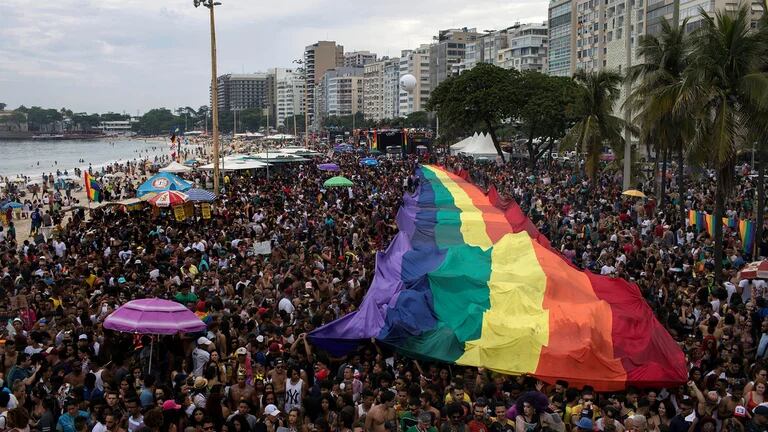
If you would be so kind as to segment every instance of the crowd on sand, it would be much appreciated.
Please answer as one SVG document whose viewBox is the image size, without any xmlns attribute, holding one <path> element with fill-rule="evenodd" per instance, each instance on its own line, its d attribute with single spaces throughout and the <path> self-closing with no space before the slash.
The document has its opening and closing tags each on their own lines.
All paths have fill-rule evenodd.
<svg viewBox="0 0 768 432">
<path fill-rule="evenodd" d="M 323 189 L 325 177 L 315 165 L 327 161 L 325 156 L 308 163 L 284 164 L 265 173 L 228 173 L 210 219 L 194 218 L 178 222 L 164 214 L 79 207 L 64 215 L 50 207 L 42 210 L 67 221 L 54 236 L 0 231 L 0 314 L 3 324 L 0 351 L 0 431 L 81 431 L 398 432 L 587 432 L 744 432 L 768 431 L 766 283 L 762 280 L 739 280 L 738 270 L 751 259 L 735 234 L 726 231 L 723 276 L 714 278 L 713 242 L 706 232 L 686 225 L 679 208 L 711 209 L 714 185 L 705 173 L 689 173 L 685 195 L 666 199 L 622 197 L 621 179 L 607 171 L 592 183 L 578 166 L 554 161 L 541 162 L 534 173 L 527 162 L 485 163 L 455 156 L 429 156 L 430 162 L 470 172 L 472 181 L 483 189 L 493 184 L 504 197 L 515 200 L 564 257 L 585 270 L 635 281 L 656 315 L 681 346 L 689 366 L 689 382 L 666 388 L 632 388 L 604 394 L 560 380 L 546 383 L 527 376 L 505 376 L 489 370 L 409 359 L 372 340 L 343 358 L 332 357 L 313 346 L 306 334 L 356 309 L 366 294 L 374 273 L 376 253 L 384 249 L 397 231 L 394 221 L 403 196 L 418 187 L 418 159 L 381 157 L 378 167 L 362 167 L 353 153 L 333 157 L 354 187 Z M 114 332 L 103 328 L 105 318 L 127 300 L 155 296 L 182 303 L 207 324 L 206 332 L 157 337 Z M 744 175 L 727 206 L 736 216 L 752 216 L 755 181 Z M 635 185 L 648 193 L 655 189 L 652 178 Z M 269 240 L 272 253 L 264 255 L 255 246 Z M 760 239 L 758 255 L 768 256 L 768 241 Z M 188 179 L 205 184 L 211 179 L 194 172 Z M 115 167 L 129 174 L 142 167 Z M 668 188 L 677 191 L 674 177 Z"/>
</svg>

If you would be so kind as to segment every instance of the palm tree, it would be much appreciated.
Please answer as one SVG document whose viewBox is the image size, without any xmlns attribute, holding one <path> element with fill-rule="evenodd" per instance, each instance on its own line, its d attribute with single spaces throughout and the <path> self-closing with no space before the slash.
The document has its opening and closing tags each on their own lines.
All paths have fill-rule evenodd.
<svg viewBox="0 0 768 432">
<path fill-rule="evenodd" d="M 750 12 L 746 5 L 734 13 L 718 12 L 712 17 L 702 10 L 701 15 L 702 25 L 692 35 L 693 50 L 690 63 L 685 71 L 685 80 L 678 97 L 678 106 L 699 106 L 700 110 L 696 120 L 696 132 L 691 143 L 702 161 L 706 161 L 715 172 L 716 182 L 714 220 L 720 221 L 724 212 L 725 200 L 733 182 L 737 148 L 747 141 L 750 129 L 768 103 L 768 75 L 764 72 L 767 60 L 765 30 L 752 30 Z M 714 223 L 714 243 L 715 276 L 718 281 L 722 280 L 722 260 L 723 256 L 722 223 Z"/>
<path fill-rule="evenodd" d="M 685 193 L 684 176 L 684 157 L 687 145 L 693 132 L 693 122 L 690 114 L 694 107 L 684 107 L 677 103 L 679 91 L 684 81 L 684 73 L 688 64 L 689 46 L 685 31 L 687 18 L 679 27 L 662 18 L 661 31 L 658 35 L 647 35 L 640 38 L 636 54 L 644 61 L 628 69 L 626 78 L 632 81 L 639 81 L 627 101 L 638 114 L 635 120 L 641 127 L 643 141 L 655 144 L 657 157 L 662 151 L 664 155 L 660 198 L 665 199 L 667 152 L 674 151 L 677 157 L 677 180 L 680 203 L 680 221 L 686 220 L 685 209 L 681 199 Z"/>
<path fill-rule="evenodd" d="M 604 145 L 608 145 L 617 150 L 623 146 L 624 142 L 622 132 L 625 124 L 624 120 L 614 115 L 614 106 L 620 95 L 620 84 L 623 78 L 616 72 L 604 70 L 588 73 L 580 70 L 573 76 L 580 88 L 578 97 L 582 111 L 578 121 L 567 134 L 564 141 L 568 144 L 572 144 L 586 153 L 586 171 L 594 186 L 596 182 L 601 153 Z"/>
</svg>

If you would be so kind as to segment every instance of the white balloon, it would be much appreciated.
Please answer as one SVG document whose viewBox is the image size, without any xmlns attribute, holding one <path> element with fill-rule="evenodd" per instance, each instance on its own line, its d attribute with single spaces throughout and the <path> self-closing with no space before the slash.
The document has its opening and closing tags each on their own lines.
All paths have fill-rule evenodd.
<svg viewBox="0 0 768 432">
<path fill-rule="evenodd" d="M 409 93 L 415 89 L 417 82 L 415 77 L 411 74 L 408 74 L 401 76 L 399 81 L 400 87 L 404 90 Z"/>
</svg>

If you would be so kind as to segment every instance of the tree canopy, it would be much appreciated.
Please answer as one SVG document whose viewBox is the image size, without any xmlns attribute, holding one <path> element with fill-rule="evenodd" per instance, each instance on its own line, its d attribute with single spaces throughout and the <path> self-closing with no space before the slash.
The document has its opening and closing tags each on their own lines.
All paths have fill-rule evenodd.
<svg viewBox="0 0 768 432">
<path fill-rule="evenodd" d="M 470 129 L 480 124 L 490 135 L 498 154 L 504 158 L 496 131 L 501 125 L 504 120 L 515 116 L 520 106 L 519 96 L 515 91 L 515 80 L 520 76 L 518 71 L 504 69 L 490 64 L 480 63 L 475 67 L 456 76 L 451 77 L 444 81 L 432 92 L 427 107 L 429 111 L 437 111 L 442 121 Z"/>
</svg>

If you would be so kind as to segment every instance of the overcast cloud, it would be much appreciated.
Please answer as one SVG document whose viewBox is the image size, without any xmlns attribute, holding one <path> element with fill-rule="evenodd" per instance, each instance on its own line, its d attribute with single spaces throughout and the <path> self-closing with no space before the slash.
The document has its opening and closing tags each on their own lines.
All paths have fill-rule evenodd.
<svg viewBox="0 0 768 432">
<path fill-rule="evenodd" d="M 133 114 L 155 107 L 199 106 L 207 103 L 210 74 L 208 16 L 206 8 L 193 8 L 192 0 L 3 0 L 0 4 L 0 101 L 14 108 L 21 104 L 68 108 L 88 112 L 124 111 Z M 221 0 L 224 4 L 216 10 L 219 74 L 261 71 L 271 67 L 291 67 L 293 59 L 301 58 L 305 46 L 320 40 L 334 40 L 343 45 L 346 51 L 368 50 L 381 55 L 396 56 L 402 51 L 429 42 L 439 29 L 468 26 L 481 30 L 502 28 L 518 22 L 542 22 L 547 16 L 547 0 L 416 0 L 314 0 L 265 1 L 245 0 Z"/>
</svg>

